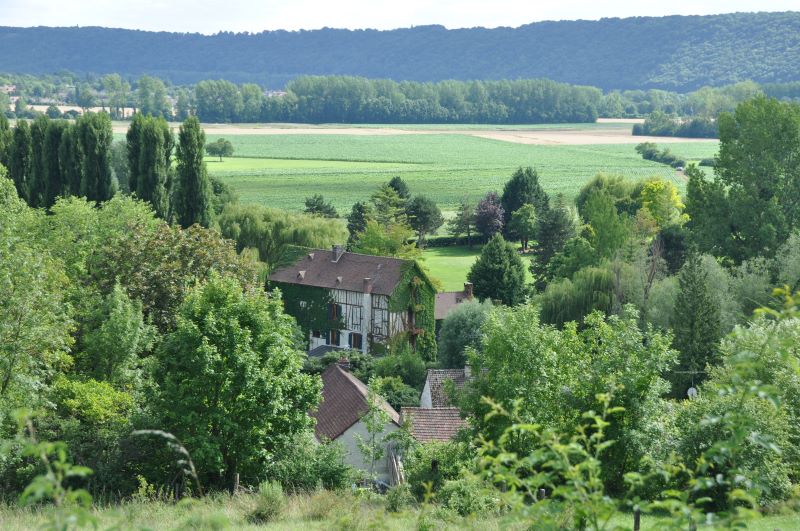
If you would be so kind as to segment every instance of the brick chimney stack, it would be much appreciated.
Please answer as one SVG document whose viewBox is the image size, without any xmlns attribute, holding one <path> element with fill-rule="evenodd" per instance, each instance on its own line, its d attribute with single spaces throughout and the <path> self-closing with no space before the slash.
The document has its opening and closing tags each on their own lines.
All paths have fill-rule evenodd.
<svg viewBox="0 0 800 531">
<path fill-rule="evenodd" d="M 464 285 L 464 291 L 466 299 L 471 300 L 473 299 L 473 284 L 470 282 L 465 282 Z"/>
<path fill-rule="evenodd" d="M 372 280 L 372 279 L 368 277 L 363 279 L 363 293 L 367 293 L 367 294 L 372 292 L 373 285 Z"/>
<path fill-rule="evenodd" d="M 350 363 L 349 359 L 345 356 L 343 356 L 335 363 L 342 369 L 349 372 L 350 368 Z"/>
<path fill-rule="evenodd" d="M 332 262 L 337 263 L 345 251 L 345 247 L 342 245 L 333 245 L 332 247 L 332 251 L 333 255 L 332 258 Z"/>
</svg>

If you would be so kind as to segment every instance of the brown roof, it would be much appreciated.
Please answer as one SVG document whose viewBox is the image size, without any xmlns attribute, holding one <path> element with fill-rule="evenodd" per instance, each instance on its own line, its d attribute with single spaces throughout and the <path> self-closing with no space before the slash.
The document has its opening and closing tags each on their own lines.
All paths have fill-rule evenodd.
<svg viewBox="0 0 800 531">
<path fill-rule="evenodd" d="M 473 300 L 473 289 L 471 283 L 465 283 L 465 289 L 461 291 L 447 292 L 436 293 L 434 315 L 435 313 L 435 320 L 440 320 L 446 318 L 449 313 L 457 306 L 462 303 Z"/>
<path fill-rule="evenodd" d="M 456 389 L 462 389 L 467 381 L 467 378 L 465 369 L 429 369 L 427 375 L 427 383 L 430 387 L 432 408 L 441 408 L 448 407 L 450 404 L 445 388 L 445 382 L 449 380 L 453 381 Z"/>
<path fill-rule="evenodd" d="M 346 252 L 341 255 L 338 261 L 333 262 L 334 252 L 329 250 L 311 250 L 292 265 L 277 269 L 269 277 L 270 281 L 360 292 L 365 292 L 365 279 L 371 279 L 371 292 L 383 295 L 391 295 L 402 278 L 404 267 L 412 263 L 410 261 L 387 257 L 375 256 Z"/>
<path fill-rule="evenodd" d="M 459 410 L 455 408 L 428 408 L 402 407 L 401 414 L 403 421 L 409 420 L 411 429 L 411 434 L 418 442 L 445 441 L 453 439 L 460 429 L 466 426 L 465 420 L 461 418 Z"/>
<path fill-rule="evenodd" d="M 366 385 L 350 373 L 335 363 L 329 366 L 321 375 L 323 384 L 322 395 L 322 401 L 316 411 L 311 414 L 317 421 L 315 432 L 318 439 L 324 439 L 335 440 L 359 420 L 368 411 L 368 389 Z M 399 426 L 401 421 L 399 415 L 385 400 L 380 399 L 381 408 L 388 414 L 392 422 Z"/>
</svg>

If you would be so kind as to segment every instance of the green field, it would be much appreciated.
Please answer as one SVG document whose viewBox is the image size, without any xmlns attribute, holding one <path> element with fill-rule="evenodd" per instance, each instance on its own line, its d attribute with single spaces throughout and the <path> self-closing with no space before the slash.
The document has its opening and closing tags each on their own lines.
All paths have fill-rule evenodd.
<svg viewBox="0 0 800 531">
<path fill-rule="evenodd" d="M 423 262 L 432 277 L 440 281 L 442 291 L 457 291 L 462 289 L 470 268 L 480 253 L 481 245 L 476 245 L 471 248 L 464 246 L 432 247 L 423 251 Z M 532 281 L 532 277 L 528 269 L 529 259 L 527 255 L 522 258 L 526 268 L 527 281 Z"/>
<path fill-rule="evenodd" d="M 237 157 L 219 162 L 208 159 L 209 172 L 235 187 L 243 202 L 256 202 L 278 208 L 301 211 L 305 197 L 320 192 L 343 213 L 356 201 L 367 199 L 375 188 L 397 174 L 406 180 L 414 193 L 423 193 L 437 201 L 444 210 L 453 210 L 461 198 L 468 194 L 475 201 L 488 190 L 500 190 L 512 172 L 519 166 L 533 166 L 538 170 L 544 187 L 549 193 L 561 193 L 572 199 L 584 182 L 600 171 L 622 174 L 632 178 L 642 178 L 657 175 L 670 179 L 682 189 L 685 183 L 670 167 L 642 160 L 631 145 L 528 145 L 459 134 L 350 135 L 290 134 L 284 135 L 221 135 L 233 142 Z M 687 143 L 670 144 L 670 149 L 677 154 L 694 159 L 713 156 L 717 148 L 717 143 Z M 220 135 L 209 134 L 211 142 Z"/>
</svg>

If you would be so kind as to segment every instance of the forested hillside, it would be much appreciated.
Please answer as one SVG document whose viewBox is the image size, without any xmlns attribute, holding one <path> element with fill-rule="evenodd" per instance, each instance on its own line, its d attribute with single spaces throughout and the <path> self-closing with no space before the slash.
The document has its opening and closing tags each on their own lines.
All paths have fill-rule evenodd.
<svg viewBox="0 0 800 531">
<path fill-rule="evenodd" d="M 440 26 L 425 26 L 387 31 L 327 29 L 295 32 L 272 31 L 255 34 L 220 33 L 213 36 L 100 28 L 0 28 L 0 71 L 50 73 L 63 69 L 84 73 L 118 72 L 128 76 L 144 74 L 157 75 L 181 84 L 217 77 L 239 82 L 255 81 L 276 88 L 301 75 L 346 75 L 420 81 L 484 79 L 546 78 L 568 83 L 591 85 L 606 89 L 659 88 L 687 91 L 705 85 L 720 85 L 746 79 L 777 83 L 800 79 L 800 12 L 681 16 L 534 23 L 514 28 L 448 30 Z"/>
</svg>

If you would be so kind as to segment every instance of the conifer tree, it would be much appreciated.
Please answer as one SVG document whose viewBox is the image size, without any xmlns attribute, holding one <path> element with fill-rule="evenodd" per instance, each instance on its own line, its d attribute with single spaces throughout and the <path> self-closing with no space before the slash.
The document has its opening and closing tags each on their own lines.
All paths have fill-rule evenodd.
<svg viewBox="0 0 800 531">
<path fill-rule="evenodd" d="M 679 274 L 679 292 L 675 301 L 674 322 L 674 346 L 680 352 L 678 365 L 672 378 L 674 395 L 678 397 L 685 397 L 689 386 L 697 385 L 705 379 L 705 367 L 717 362 L 719 341 L 722 335 L 719 308 L 712 297 L 700 257 L 697 253 L 691 253 Z"/>
<path fill-rule="evenodd" d="M 473 265 L 468 274 L 468 280 L 473 283 L 475 296 L 482 300 L 498 300 L 504 304 L 511 306 L 524 302 L 525 296 L 525 268 L 521 259 L 513 245 L 505 241 L 502 236 L 498 233 L 484 246 L 479 257 Z"/>
<path fill-rule="evenodd" d="M 203 158 L 205 142 L 205 135 L 197 118 L 192 115 L 180 126 L 176 157 L 178 169 L 174 205 L 175 219 L 182 227 L 186 228 L 194 224 L 199 224 L 204 227 L 209 227 L 212 217 L 212 189 Z"/>
<path fill-rule="evenodd" d="M 543 212 L 539 212 L 538 225 L 536 236 L 537 245 L 534 249 L 534 258 L 531 263 L 530 269 L 534 276 L 537 289 L 543 290 L 549 280 L 548 265 L 553 257 L 564 248 L 567 241 L 576 235 L 576 229 L 574 219 L 564 201 L 563 196 L 558 195 L 554 206 Z"/>
<path fill-rule="evenodd" d="M 537 171 L 530 167 L 525 168 L 519 168 L 515 171 L 510 180 L 506 182 L 501 198 L 501 202 L 504 209 L 504 227 L 508 229 L 512 214 L 524 205 L 529 204 L 533 205 L 536 212 L 540 215 L 549 208 L 549 200 L 546 193 L 540 184 Z"/>
<path fill-rule="evenodd" d="M 359 235 L 365 231 L 368 221 L 374 219 L 372 206 L 368 203 L 362 202 L 356 202 L 352 207 L 350 214 L 347 217 L 347 227 L 349 234 L 347 245 L 347 250 L 352 250 L 353 245 L 357 242 Z"/>
</svg>

